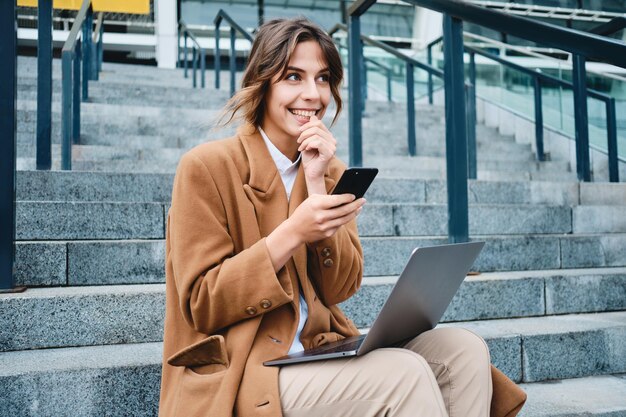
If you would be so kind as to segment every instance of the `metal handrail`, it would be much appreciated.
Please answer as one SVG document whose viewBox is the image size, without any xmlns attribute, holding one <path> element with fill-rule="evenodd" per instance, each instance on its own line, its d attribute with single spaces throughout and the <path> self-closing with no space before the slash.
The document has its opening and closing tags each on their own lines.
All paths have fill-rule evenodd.
<svg viewBox="0 0 626 417">
<path fill-rule="evenodd" d="M 594 34 L 530 19 L 520 16 L 512 15 L 485 8 L 460 0 L 404 0 L 402 1 L 453 16 L 458 19 L 469 22 L 518 37 L 571 52 L 572 54 L 584 56 L 588 59 L 595 59 L 626 68 L 626 44 L 615 39 L 607 38 Z M 358 0 L 352 7 L 362 3 L 372 5 L 376 0 Z"/>
<path fill-rule="evenodd" d="M 590 32 L 600 35 L 607 36 L 615 33 L 625 28 L 626 28 L 626 17 L 623 16 L 619 16 L 614 18 L 609 21 L 597 26 L 590 30 Z"/>
<path fill-rule="evenodd" d="M 471 78 L 475 76 L 475 63 L 473 57 L 474 54 L 480 55 L 520 72 L 530 75 L 533 79 L 533 85 L 535 100 L 535 141 L 538 161 L 545 161 L 545 156 L 543 150 L 543 114 L 541 102 L 541 91 L 542 83 L 547 83 L 574 90 L 575 87 L 573 83 L 556 77 L 545 74 L 537 70 L 530 69 L 496 55 L 475 47 L 465 45 L 464 50 L 470 53 L 470 70 Z M 607 119 L 607 151 L 597 147 L 597 150 L 608 155 L 609 165 L 609 182 L 619 182 L 619 177 L 618 160 L 620 159 L 617 154 L 617 138 L 615 114 L 616 114 L 615 101 L 611 96 L 589 88 L 587 88 L 587 96 L 603 101 L 605 104 Z M 435 45 L 443 39 L 440 37 L 429 44 L 429 48 Z M 475 86 L 475 79 L 471 79 L 470 82 Z M 429 52 L 429 57 L 433 56 Z M 468 32 L 463 34 L 467 36 Z"/>
<path fill-rule="evenodd" d="M 443 13 L 444 63 L 444 75 L 446 114 L 446 144 L 448 207 L 448 234 L 450 242 L 461 242 L 469 240 L 468 199 L 467 181 L 468 177 L 468 157 L 473 151 L 467 147 L 472 144 L 467 131 L 467 117 L 464 86 L 464 52 L 462 23 L 466 21 L 497 31 L 567 51 L 573 54 L 573 84 L 575 109 L 577 173 L 580 180 L 591 181 L 588 128 L 586 74 L 586 59 L 594 59 L 626 68 L 626 44 L 616 40 L 580 31 L 488 9 L 460 0 L 401 0 L 406 3 Z M 356 0 L 348 10 L 349 80 L 349 102 L 350 164 L 360 166 L 362 162 L 362 108 L 363 98 L 359 86 L 361 82 L 360 70 L 363 56 L 360 18 L 377 0 Z M 476 79 L 474 73 L 469 79 Z"/>
<path fill-rule="evenodd" d="M 470 66 L 475 67 L 473 55 L 480 55 L 515 70 L 531 76 L 533 80 L 533 84 L 535 100 L 535 135 L 537 154 L 537 159 L 541 161 L 545 160 L 543 153 L 543 124 L 536 121 L 543 121 L 543 114 L 541 102 L 541 92 L 542 84 L 551 84 L 566 88 L 575 89 L 574 83 L 543 73 L 538 70 L 530 69 L 509 61 L 499 56 L 477 48 L 465 45 L 465 51 L 470 52 Z M 619 174 L 617 148 L 616 118 L 615 99 L 611 96 L 595 90 L 587 88 L 587 95 L 592 98 L 605 102 L 607 121 L 607 151 L 597 147 L 597 150 L 608 155 L 609 177 L 609 182 L 619 182 Z M 470 73 L 475 74 L 475 69 L 471 68 Z M 470 81 L 475 85 L 475 80 Z"/>
<path fill-rule="evenodd" d="M 364 56 L 364 63 L 370 63 L 375 66 L 385 71 L 386 79 L 387 98 L 388 102 L 392 102 L 392 68 L 378 62 L 373 59 Z M 341 49 L 347 49 L 347 47 L 337 42 L 337 46 Z"/>
<path fill-rule="evenodd" d="M 250 42 L 253 42 L 254 37 L 237 23 L 221 8 L 214 19 L 215 31 L 215 88 L 220 89 L 221 54 L 220 47 L 220 26 L 223 20 L 227 22 L 230 26 L 230 55 L 229 59 L 230 79 L 230 92 L 231 96 L 234 95 L 235 90 L 236 58 L 235 47 L 236 33 L 239 33 Z"/>
<path fill-rule="evenodd" d="M 534 51 L 528 47 L 515 46 L 479 35 L 468 32 L 463 32 L 463 36 L 466 37 L 482 41 L 489 44 L 493 45 L 499 49 L 505 49 L 517 52 L 526 55 L 563 64 L 564 60 L 539 52 Z M 626 78 L 618 75 L 592 70 L 588 70 L 586 72 L 613 79 L 620 81 L 626 81 Z M 428 44 L 427 48 L 432 48 L 437 44 L 442 42 L 443 38 L 441 36 Z M 571 63 L 570 59 L 572 55 L 571 53 L 564 51 L 559 51 L 559 52 L 568 56 L 568 60 L 566 62 Z M 554 48 L 550 48 L 548 52 L 553 53 L 557 52 Z"/>
<path fill-rule="evenodd" d="M 180 37 L 182 32 L 184 39 L 183 61 L 184 69 L 184 78 L 188 78 L 188 55 L 187 38 L 191 39 L 192 43 L 192 59 L 193 73 L 192 82 L 193 88 L 197 88 L 197 62 L 199 57 L 200 62 L 201 84 L 201 88 L 205 88 L 206 53 L 205 49 L 200 45 L 199 41 L 194 34 L 188 27 L 184 20 L 180 18 L 179 22 L 178 39 L 178 43 L 180 46 Z M 180 55 L 179 60 L 180 62 Z"/>
<path fill-rule="evenodd" d="M 417 156 L 417 150 L 416 139 L 415 116 L 414 68 L 416 67 L 426 71 L 431 81 L 433 76 L 443 78 L 443 72 L 429 65 L 419 61 L 411 57 L 388 45 L 361 34 L 359 40 L 359 48 L 366 44 L 380 49 L 396 57 L 405 62 L 406 68 L 407 114 L 408 148 L 410 156 Z M 359 75 L 364 78 L 359 77 L 357 82 L 361 85 L 361 94 L 364 98 L 360 103 L 359 113 L 364 111 L 365 101 L 367 97 L 366 80 L 367 73 L 363 67 L 365 58 L 361 64 L 362 69 Z M 348 32 L 348 28 L 345 24 L 337 23 L 328 31 L 330 37 L 340 31 L 344 31 Z M 432 102 L 432 85 L 429 89 L 429 101 Z M 354 77 L 351 73 L 349 88 L 351 88 Z M 351 165 L 355 165 L 354 161 L 350 160 Z"/>
<path fill-rule="evenodd" d="M 82 60 L 82 101 L 88 101 L 88 81 L 94 78 L 92 68 L 92 58 L 95 54 L 93 50 L 93 11 L 91 0 L 84 0 L 62 49 L 62 153 L 61 169 L 66 170 L 71 170 L 71 145 L 80 143 L 80 114 L 81 92 L 81 70 L 80 65 Z"/>
</svg>

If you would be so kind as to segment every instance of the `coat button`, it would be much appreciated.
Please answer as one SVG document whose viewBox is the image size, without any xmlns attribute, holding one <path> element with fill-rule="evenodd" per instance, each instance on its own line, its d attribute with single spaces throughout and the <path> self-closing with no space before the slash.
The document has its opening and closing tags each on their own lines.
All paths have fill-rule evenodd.
<svg viewBox="0 0 626 417">
<path fill-rule="evenodd" d="M 333 261 L 331 258 L 327 258 L 323 261 L 323 265 L 326 267 L 332 267 L 334 262 Z"/>
<path fill-rule="evenodd" d="M 255 315 L 257 313 L 257 309 L 255 307 L 251 306 L 250 306 L 245 309 L 247 310 L 245 310 L 248 315 Z"/>
<path fill-rule="evenodd" d="M 262 301 L 261 299 L 260 305 L 263 309 L 267 309 L 271 307 L 272 305 L 271 301 L 267 300 L 268 299 L 263 299 Z"/>
<path fill-rule="evenodd" d="M 326 247 L 322 249 L 321 254 L 324 257 L 329 257 L 331 254 L 331 248 L 327 247 Z"/>
</svg>

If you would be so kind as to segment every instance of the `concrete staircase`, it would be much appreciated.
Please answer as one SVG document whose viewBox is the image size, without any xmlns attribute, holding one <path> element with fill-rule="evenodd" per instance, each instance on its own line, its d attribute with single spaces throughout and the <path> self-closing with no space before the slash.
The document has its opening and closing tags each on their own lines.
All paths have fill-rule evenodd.
<svg viewBox="0 0 626 417">
<path fill-rule="evenodd" d="M 191 89 L 180 71 L 105 63 L 99 83 L 90 83 L 91 102 L 83 104 L 82 145 L 73 147 L 73 172 L 21 170 L 17 176 L 17 222 L 16 273 L 18 284 L 31 287 L 23 294 L 0 295 L 0 387 L 0 416 L 108 416 L 155 416 L 158 405 L 164 296 L 164 230 L 174 172 L 179 156 L 195 144 L 229 135 L 233 129 L 210 130 L 228 94 L 224 91 Z M 493 362 L 530 394 L 523 416 L 626 416 L 626 184 L 578 183 L 567 162 L 559 161 L 536 163 L 529 147 L 484 126 L 477 126 L 479 179 L 469 183 L 471 237 L 488 242 L 473 269 L 480 273 L 467 278 L 445 315 L 442 326 L 461 325 L 480 333 L 490 345 Z M 361 291 L 341 307 L 365 332 L 382 306 L 413 247 L 446 243 L 447 226 L 443 110 L 437 107 L 418 106 L 418 157 L 407 158 L 404 105 L 369 101 L 364 126 L 364 164 L 381 168 L 381 174 L 366 196 L 369 202 L 358 220 L 365 256 L 365 278 Z M 34 168 L 36 64 L 33 59 L 19 58 L 18 165 L 24 169 Z M 347 118 L 343 117 L 333 129 L 339 142 L 339 156 L 347 160 Z M 59 107 L 55 103 L 53 160 L 59 165 Z M 207 73 L 207 86 L 212 86 L 212 73 Z M 55 61 L 55 79 L 60 75 Z"/>
</svg>

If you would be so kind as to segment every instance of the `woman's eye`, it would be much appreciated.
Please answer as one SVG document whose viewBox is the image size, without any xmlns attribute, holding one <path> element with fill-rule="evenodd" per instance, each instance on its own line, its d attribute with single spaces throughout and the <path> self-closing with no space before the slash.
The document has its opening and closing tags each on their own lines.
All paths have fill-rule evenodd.
<svg viewBox="0 0 626 417">
<path fill-rule="evenodd" d="M 291 81 L 297 81 L 301 79 L 297 73 L 290 73 L 292 74 L 288 74 L 285 79 Z"/>
<path fill-rule="evenodd" d="M 319 81 L 322 82 L 328 82 L 329 80 L 329 75 L 327 74 L 323 74 L 325 75 L 320 75 L 318 78 Z"/>
</svg>

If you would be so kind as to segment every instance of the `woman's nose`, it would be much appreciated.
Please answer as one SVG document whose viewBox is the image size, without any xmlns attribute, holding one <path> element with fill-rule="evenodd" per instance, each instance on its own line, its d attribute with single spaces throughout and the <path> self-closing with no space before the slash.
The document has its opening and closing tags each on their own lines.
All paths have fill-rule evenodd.
<svg viewBox="0 0 626 417">
<path fill-rule="evenodd" d="M 305 82 L 303 87 L 302 98 L 308 100 L 315 100 L 319 99 L 320 95 L 318 89 L 317 82 L 316 84 L 315 80 L 310 80 L 310 81 Z"/>
</svg>

